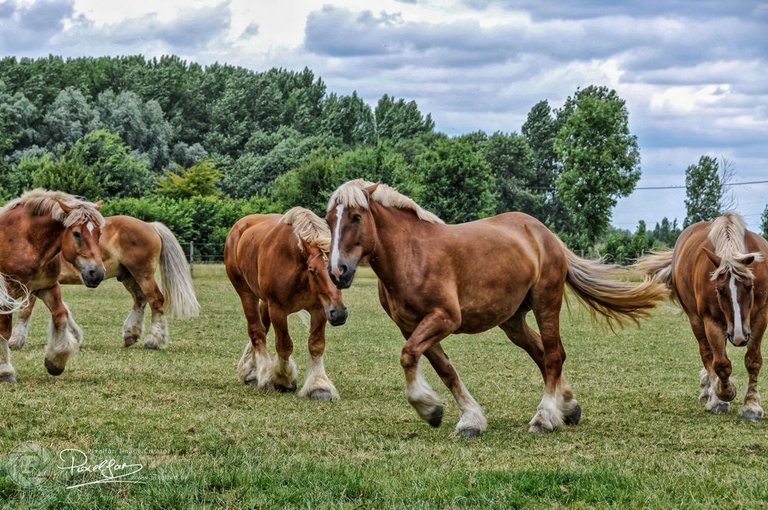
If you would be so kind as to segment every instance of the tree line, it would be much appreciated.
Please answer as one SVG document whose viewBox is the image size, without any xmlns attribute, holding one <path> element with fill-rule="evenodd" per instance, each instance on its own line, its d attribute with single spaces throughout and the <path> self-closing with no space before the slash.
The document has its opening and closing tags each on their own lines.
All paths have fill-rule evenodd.
<svg viewBox="0 0 768 510">
<path fill-rule="evenodd" d="M 299 204 L 323 214 L 328 194 L 343 181 L 358 177 L 390 183 L 449 222 L 467 221 L 509 210 L 523 211 L 539 218 L 573 247 L 588 252 L 598 246 L 611 246 L 610 212 L 618 199 L 631 193 L 640 177 L 637 138 L 629 132 L 626 104 L 612 89 L 596 86 L 579 89 L 557 110 L 544 99 L 532 107 L 520 131 L 487 133 L 483 131 L 452 137 L 436 131 L 431 115 L 422 113 L 415 102 L 383 95 L 372 108 L 355 93 L 346 96 L 327 91 L 326 85 L 307 68 L 299 72 L 280 69 L 259 72 L 220 63 L 204 67 L 170 55 L 152 60 L 139 56 L 65 59 L 52 56 L 39 59 L 0 59 L 0 198 L 6 200 L 36 186 L 60 189 L 92 199 L 106 199 L 105 214 L 126 214 L 166 223 L 183 242 L 195 240 L 216 255 L 230 225 L 242 215 L 258 212 L 280 212 Z"/>
</svg>

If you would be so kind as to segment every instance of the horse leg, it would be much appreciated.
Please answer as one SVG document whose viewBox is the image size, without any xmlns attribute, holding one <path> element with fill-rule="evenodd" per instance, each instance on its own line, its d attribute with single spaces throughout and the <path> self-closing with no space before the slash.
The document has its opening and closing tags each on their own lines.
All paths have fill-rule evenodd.
<svg viewBox="0 0 768 510">
<path fill-rule="evenodd" d="M 8 340 L 8 347 L 15 350 L 21 350 L 25 345 L 28 334 L 28 328 L 36 298 L 32 293 L 29 296 L 28 304 L 18 312 L 16 323 L 13 325 L 13 329 L 10 337 Z"/>
<path fill-rule="evenodd" d="M 704 329 L 705 335 L 712 353 L 712 363 L 708 374 L 708 378 L 710 383 L 710 397 L 705 408 L 709 411 L 716 413 L 722 413 L 729 411 L 729 405 L 721 405 L 728 403 L 734 399 L 736 395 L 736 387 L 731 377 L 732 369 L 732 365 L 726 354 L 726 341 L 720 327 L 711 320 L 704 320 Z M 712 398 L 713 394 L 718 400 Z"/>
<path fill-rule="evenodd" d="M 133 299 L 133 308 L 124 322 L 123 327 L 123 339 L 125 347 L 129 347 L 136 343 L 143 334 L 144 328 L 144 314 L 147 300 L 135 279 L 130 274 L 122 279 L 122 283 Z"/>
<path fill-rule="evenodd" d="M 766 322 L 768 319 L 764 314 L 755 321 L 753 321 L 752 335 L 752 340 L 748 347 L 745 357 L 745 364 L 748 374 L 749 379 L 743 405 L 740 410 L 740 414 L 742 418 L 748 421 L 761 421 L 764 415 L 758 390 L 758 376 L 762 365 L 761 344 L 762 337 L 766 329 Z"/>
<path fill-rule="evenodd" d="M 269 314 L 275 333 L 275 344 L 277 353 L 270 377 L 270 381 L 269 390 L 281 392 L 296 392 L 298 373 L 296 364 L 292 357 L 293 345 L 288 329 L 287 315 L 282 308 L 273 303 L 269 303 Z"/>
<path fill-rule="evenodd" d="M 717 395 L 715 388 L 717 382 L 717 378 L 713 370 L 713 355 L 703 322 L 697 316 L 689 317 L 693 333 L 697 340 L 699 348 L 699 352 L 703 366 L 699 376 L 700 386 L 699 400 L 705 403 L 705 410 L 715 413 L 723 413 L 728 412 L 730 406 L 729 402 L 722 401 Z"/>
<path fill-rule="evenodd" d="M 566 358 L 566 354 L 562 344 L 559 328 L 559 315 L 562 299 L 562 290 L 558 295 L 546 290 L 541 293 L 546 297 L 539 300 L 535 299 L 533 310 L 539 328 L 543 351 L 543 371 L 545 386 L 545 392 L 534 416 L 529 424 L 529 432 L 549 432 L 564 424 L 577 424 L 581 418 L 581 408 L 575 398 L 571 387 L 562 376 L 562 367 Z M 523 334 L 530 334 L 524 327 L 518 326 Z"/>
<path fill-rule="evenodd" d="M 3 314 L 0 317 L 0 382 L 16 382 L 16 371 L 12 365 L 10 357 L 11 357 L 7 339 L 10 335 L 11 331 L 11 315 Z"/>
<path fill-rule="evenodd" d="M 320 309 L 316 309 L 311 312 L 311 318 L 310 333 L 308 343 L 308 348 L 310 356 L 309 364 L 304 384 L 298 395 L 301 397 L 308 397 L 315 400 L 336 400 L 340 398 L 337 390 L 325 372 L 323 357 L 325 346 L 325 339 L 326 319 L 324 310 Z"/>
<path fill-rule="evenodd" d="M 134 275 L 134 276 L 149 304 L 151 311 L 150 329 L 144 341 L 144 349 L 164 349 L 168 346 L 170 339 L 166 317 L 164 313 L 164 297 L 160 291 L 152 275 Z"/>
<path fill-rule="evenodd" d="M 266 388 L 270 380 L 271 362 L 269 355 L 266 349 L 266 337 L 269 326 L 268 308 L 266 302 L 261 300 L 247 288 L 236 288 L 240 297 L 247 323 L 249 340 L 238 363 L 237 369 L 238 377 L 246 384 L 262 389 Z"/>
<path fill-rule="evenodd" d="M 438 342 L 423 353 L 443 382 L 453 395 L 460 410 L 460 419 L 455 428 L 454 432 L 457 436 L 470 438 L 479 436 L 487 427 L 487 421 L 481 407 L 475 400 L 466 388 L 442 347 Z"/>
<path fill-rule="evenodd" d="M 409 335 L 401 353 L 401 364 L 405 376 L 408 402 L 412 405 L 420 417 L 434 427 L 440 426 L 443 414 L 443 407 L 442 400 L 439 396 L 430 386 L 422 374 L 420 356 L 434 345 L 457 329 L 460 322 L 457 318 L 458 313 L 452 315 L 448 310 L 436 309 L 422 319 L 413 332 Z"/>
<path fill-rule="evenodd" d="M 71 355 L 77 351 L 82 342 L 82 331 L 73 319 L 67 306 L 62 302 L 60 286 L 58 284 L 53 287 L 38 292 L 38 296 L 42 299 L 51 312 L 51 318 L 48 341 L 45 352 L 45 367 L 51 375 L 60 375 L 64 370 L 67 362 Z"/>
</svg>

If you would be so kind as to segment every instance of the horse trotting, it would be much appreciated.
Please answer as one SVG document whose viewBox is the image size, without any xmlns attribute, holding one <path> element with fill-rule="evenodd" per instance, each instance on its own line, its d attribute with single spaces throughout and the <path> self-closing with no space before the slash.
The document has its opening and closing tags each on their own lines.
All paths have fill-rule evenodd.
<svg viewBox="0 0 768 510">
<path fill-rule="evenodd" d="M 225 244 L 224 255 L 227 274 L 241 300 L 247 323 L 249 340 L 238 365 L 238 376 L 244 382 L 268 391 L 295 391 L 297 387 L 297 368 L 292 356 L 293 344 L 289 334 L 287 318 L 289 314 L 303 310 L 309 312 L 311 318 L 308 344 L 310 359 L 305 382 L 298 395 L 320 400 L 339 399 L 337 390 L 325 372 L 323 360 L 326 320 L 333 325 L 341 325 L 346 321 L 347 313 L 341 298 L 341 293 L 331 282 L 326 270 L 330 240 L 330 233 L 324 221 L 309 210 L 297 207 L 290 210 L 284 215 L 250 215 L 239 220 L 232 228 Z M 271 323 L 274 327 L 277 357 L 272 363 L 266 348 L 266 336 Z"/>
<path fill-rule="evenodd" d="M 70 356 L 76 352 L 82 342 L 82 333 L 62 300 L 58 282 L 61 260 L 65 260 L 73 266 L 86 286 L 96 288 L 104 277 L 105 271 L 98 245 L 104 220 L 98 210 L 100 205 L 83 201 L 65 193 L 37 189 L 26 193 L 0 208 L 0 271 L 2 288 L 0 297 L 0 381 L 15 382 L 15 370 L 11 364 L 7 340 L 11 332 L 11 313 L 20 307 L 31 292 L 45 302 L 51 313 L 48 342 L 45 352 L 45 366 L 51 375 L 61 375 Z"/>
<path fill-rule="evenodd" d="M 679 237 L 673 250 L 645 256 L 637 262 L 636 267 L 654 280 L 666 284 L 687 315 L 698 344 L 703 366 L 700 376 L 700 399 L 705 402 L 705 410 L 715 413 L 727 413 L 736 394 L 736 387 L 731 377 L 732 365 L 726 354 L 726 340 L 738 347 L 747 347 L 745 362 L 749 380 L 740 414 L 745 420 L 758 421 L 764 417 L 757 386 L 759 372 L 762 364 L 761 343 L 768 319 L 768 242 L 762 237 L 746 229 L 743 218 L 734 212 L 728 212 L 711 222 L 700 222 L 686 228 Z"/>
<path fill-rule="evenodd" d="M 133 297 L 133 307 L 123 325 L 123 340 L 126 347 L 133 345 L 144 333 L 144 312 L 148 302 L 151 310 L 150 330 L 144 340 L 144 347 L 148 349 L 166 348 L 170 340 L 166 316 L 182 319 L 198 316 L 199 308 L 188 264 L 182 248 L 172 232 L 160 222 L 147 223 L 131 216 L 114 216 L 106 218 L 99 245 L 106 272 L 105 279 L 116 277 Z M 9 344 L 11 348 L 21 349 L 26 341 L 28 326 L 35 298 L 19 313 Z M 83 280 L 75 268 L 63 260 L 59 282 L 63 284 L 82 284 Z M 159 268 L 161 285 L 157 285 L 154 274 Z"/>
<path fill-rule="evenodd" d="M 477 333 L 499 325 L 511 341 L 525 350 L 539 367 L 545 383 L 545 393 L 528 429 L 534 432 L 550 431 L 564 424 L 577 424 L 582 413 L 570 387 L 561 375 L 565 354 L 560 338 L 559 321 L 565 283 L 593 310 L 618 324 L 643 317 L 667 292 L 659 283 L 644 283 L 636 286 L 610 279 L 617 268 L 578 258 L 538 220 L 521 213 L 508 213 L 482 220 L 450 226 L 389 186 L 357 180 L 343 184 L 331 196 L 326 217 L 332 232 L 332 250 L 328 271 L 337 287 L 345 288 L 351 285 L 357 264 L 365 257 L 379 278 L 379 301 L 406 338 L 400 361 L 405 373 L 408 399 L 421 418 L 436 427 L 441 424 L 443 412 L 441 400 L 421 374 L 420 359 L 423 354 L 453 395 L 461 411 L 455 434 L 468 437 L 480 435 L 487 425 L 483 410 L 469 393 L 439 342 L 451 333 Z M 526 325 L 526 314 L 532 311 L 539 327 L 538 333 Z"/>
</svg>

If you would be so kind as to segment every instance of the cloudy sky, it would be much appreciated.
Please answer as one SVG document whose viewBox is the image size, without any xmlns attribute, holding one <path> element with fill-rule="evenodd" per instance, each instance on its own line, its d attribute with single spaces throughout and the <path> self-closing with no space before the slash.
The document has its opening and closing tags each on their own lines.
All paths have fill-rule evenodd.
<svg viewBox="0 0 768 510">
<path fill-rule="evenodd" d="M 768 181 L 768 1 L 764 0 L 593 0 L 589 1 L 485 0 L 195 0 L 132 1 L 92 0 L 0 0 L 0 54 L 20 56 L 85 56 L 142 54 L 148 57 L 171 53 L 202 64 L 227 63 L 259 71 L 274 67 L 299 70 L 309 66 L 337 94 L 356 92 L 373 105 L 384 93 L 417 102 L 422 112 L 431 113 L 438 130 L 453 135 L 479 130 L 519 132 L 529 109 L 543 98 L 556 108 L 579 88 L 594 84 L 614 88 L 627 104 L 632 132 L 638 136 L 642 159 L 641 188 L 685 185 L 684 169 L 704 155 L 726 158 L 735 168 L 734 182 Z M 613 224 L 633 231 L 639 219 L 645 219 L 651 227 L 665 216 L 683 221 L 685 189 L 638 189 L 615 208 Z M 737 208 L 755 230 L 768 200 L 768 183 L 730 187 Z"/>
</svg>

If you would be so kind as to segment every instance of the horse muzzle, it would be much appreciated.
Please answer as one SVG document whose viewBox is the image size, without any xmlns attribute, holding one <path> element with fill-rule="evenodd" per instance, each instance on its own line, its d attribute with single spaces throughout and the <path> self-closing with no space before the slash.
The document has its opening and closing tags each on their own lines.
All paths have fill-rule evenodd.
<svg viewBox="0 0 768 510">
<path fill-rule="evenodd" d="M 338 326 L 342 325 L 346 322 L 348 315 L 346 307 L 342 307 L 338 308 L 334 307 L 328 307 L 326 310 L 326 317 L 329 323 L 333 326 Z"/>
<path fill-rule="evenodd" d="M 349 269 L 348 265 L 340 264 L 336 270 L 333 270 L 329 264 L 328 269 L 328 274 L 333 284 L 339 289 L 345 289 L 351 287 L 355 272 L 355 268 Z"/>
<path fill-rule="evenodd" d="M 96 288 L 101 282 L 105 276 L 105 270 L 104 266 L 90 265 L 81 268 L 81 277 L 83 282 L 86 287 L 91 288 Z"/>
<path fill-rule="evenodd" d="M 748 345 L 751 339 L 751 333 L 746 333 L 741 337 L 734 337 L 733 333 L 726 333 L 726 337 L 731 344 L 737 347 L 744 347 Z"/>
</svg>

